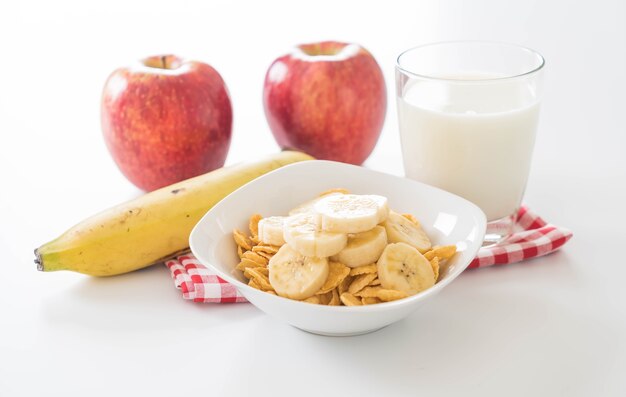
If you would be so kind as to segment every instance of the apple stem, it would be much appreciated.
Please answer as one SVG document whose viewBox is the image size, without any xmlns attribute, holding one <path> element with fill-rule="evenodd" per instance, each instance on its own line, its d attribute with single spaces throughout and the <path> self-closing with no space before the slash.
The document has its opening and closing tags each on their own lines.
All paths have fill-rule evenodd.
<svg viewBox="0 0 626 397">
<path fill-rule="evenodd" d="M 161 56 L 162 67 L 163 69 L 167 69 L 167 67 L 166 56 Z"/>
</svg>

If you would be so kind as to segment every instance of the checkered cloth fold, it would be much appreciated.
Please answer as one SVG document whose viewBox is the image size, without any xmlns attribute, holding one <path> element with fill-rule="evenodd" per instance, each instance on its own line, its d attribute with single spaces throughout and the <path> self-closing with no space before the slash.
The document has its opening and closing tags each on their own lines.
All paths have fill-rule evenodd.
<svg viewBox="0 0 626 397">
<path fill-rule="evenodd" d="M 481 248 L 477 256 L 469 265 L 469 269 L 514 263 L 545 255 L 557 250 L 565 244 L 572 236 L 572 232 L 565 228 L 549 224 L 526 207 L 521 207 L 518 213 L 513 234 L 499 243 L 489 247 Z M 219 277 L 212 271 L 204 266 L 191 254 L 185 254 L 171 260 L 166 261 L 165 265 L 169 268 L 176 287 L 181 290 L 184 298 L 195 302 L 222 303 L 246 302 L 245 298 L 239 293 L 235 287 Z"/>
<path fill-rule="evenodd" d="M 518 212 L 512 235 L 495 245 L 480 249 L 476 257 L 469 265 L 468 269 L 514 263 L 545 255 L 557 250 L 567 242 L 573 235 L 569 229 L 549 224 L 536 214 L 523 205 Z"/>
<path fill-rule="evenodd" d="M 182 291 L 183 298 L 191 300 L 195 302 L 214 303 L 229 303 L 248 302 L 237 290 L 234 286 L 216 275 L 214 272 L 203 265 L 197 260 L 193 254 L 185 254 L 171 260 L 166 261 L 165 265 L 169 268 L 176 287 Z"/>
</svg>

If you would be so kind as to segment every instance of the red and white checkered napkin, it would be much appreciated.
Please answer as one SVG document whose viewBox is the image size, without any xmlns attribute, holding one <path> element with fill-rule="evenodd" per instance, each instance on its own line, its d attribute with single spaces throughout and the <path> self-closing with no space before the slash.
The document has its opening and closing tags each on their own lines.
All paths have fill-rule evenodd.
<svg viewBox="0 0 626 397">
<path fill-rule="evenodd" d="M 192 300 L 195 302 L 218 303 L 229 303 L 248 302 L 237 290 L 234 286 L 216 275 L 213 271 L 207 268 L 198 261 L 193 254 L 186 254 L 165 262 L 165 265 L 169 268 L 176 287 L 182 291 L 184 299 Z"/>
<path fill-rule="evenodd" d="M 560 248 L 572 237 L 572 232 L 568 229 L 546 223 L 543 219 L 525 207 L 521 207 L 517 216 L 514 234 L 496 245 L 481 249 L 468 268 L 477 268 L 518 262 L 548 254 Z M 203 265 L 191 254 L 185 254 L 164 263 L 169 268 L 176 287 L 182 291 L 184 299 L 188 299 L 197 302 L 222 303 L 247 302 L 245 298 L 239 293 L 235 287 L 219 277 Z"/>
<path fill-rule="evenodd" d="M 513 234 L 496 245 L 480 249 L 477 255 L 468 267 L 470 269 L 518 262 L 548 254 L 560 248 L 572 237 L 573 233 L 568 229 L 550 224 L 523 205 L 518 212 Z"/>
</svg>

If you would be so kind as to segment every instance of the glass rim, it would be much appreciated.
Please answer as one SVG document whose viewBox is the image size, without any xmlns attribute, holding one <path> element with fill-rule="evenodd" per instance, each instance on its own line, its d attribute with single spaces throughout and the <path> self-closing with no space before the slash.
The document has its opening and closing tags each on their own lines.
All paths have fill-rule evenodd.
<svg viewBox="0 0 626 397">
<path fill-rule="evenodd" d="M 525 46 L 504 42 L 477 40 L 452 40 L 450 41 L 442 41 L 424 44 L 412 47 L 400 53 L 396 59 L 396 69 L 410 76 L 425 79 L 445 82 L 470 83 L 483 83 L 509 80 L 524 77 L 539 72 L 545 65 L 545 58 L 537 51 Z M 501 77 L 479 79 L 475 79 L 440 77 L 413 72 L 409 70 L 401 65 L 401 58 L 408 53 L 416 50 L 450 44 L 482 44 L 502 46 L 521 50 L 538 58 L 539 65 L 525 72 Z"/>
</svg>

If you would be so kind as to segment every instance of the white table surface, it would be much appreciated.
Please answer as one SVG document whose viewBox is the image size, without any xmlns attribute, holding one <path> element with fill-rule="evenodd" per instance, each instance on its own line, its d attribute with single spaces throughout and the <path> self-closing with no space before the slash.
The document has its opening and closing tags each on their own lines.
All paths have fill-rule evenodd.
<svg viewBox="0 0 626 397">
<path fill-rule="evenodd" d="M 195 393 L 210 396 L 276 395 L 575 396 L 625 396 L 626 392 L 626 268 L 623 258 L 626 191 L 626 125 L 624 121 L 626 78 L 626 8 L 624 2 L 516 1 L 457 1 L 385 2 L 368 6 L 359 2 L 317 1 L 311 3 L 151 1 L 61 2 L 3 1 L 0 5 L 0 366 L 0 396 L 119 396 L 123 395 L 168 396 Z M 261 102 L 263 76 L 271 61 L 297 43 L 335 38 L 363 43 L 382 65 L 388 85 L 390 104 L 383 135 L 367 167 L 402 175 L 393 88 L 393 64 L 400 50 L 422 43 L 454 39 L 486 39 L 519 43 L 539 50 L 547 59 L 546 92 L 535 155 L 525 201 L 549 221 L 573 229 L 575 236 L 562 251 L 527 263 L 466 272 L 426 307 L 403 321 L 372 334 L 347 339 L 313 336 L 274 320 L 248 304 L 210 305 L 185 302 L 174 288 L 167 269 L 161 266 L 102 280 L 68 272 L 42 273 L 35 271 L 32 250 L 90 214 L 140 194 L 118 171 L 104 147 L 99 124 L 99 102 L 103 81 L 113 69 L 146 55 L 167 51 L 207 61 L 219 70 L 229 87 L 234 105 L 234 134 L 228 164 L 278 150 L 264 119 Z"/>
</svg>

